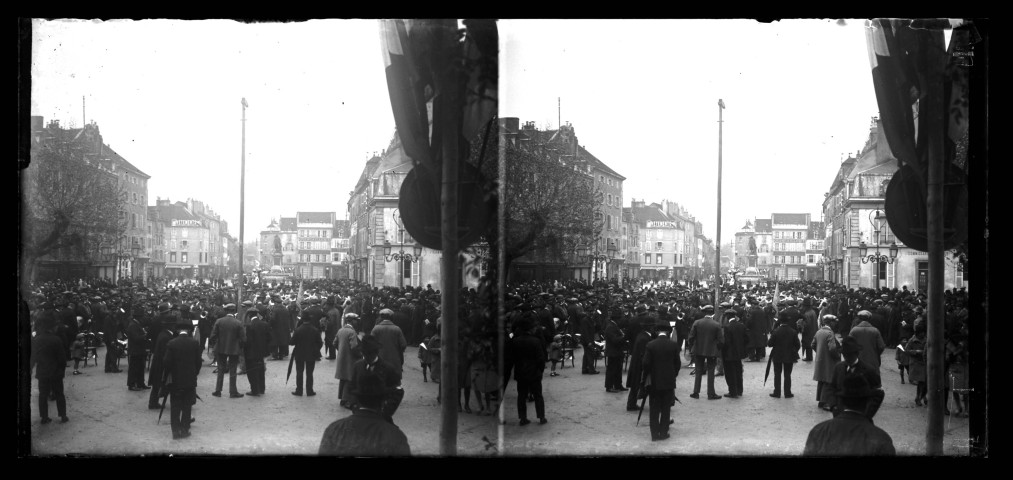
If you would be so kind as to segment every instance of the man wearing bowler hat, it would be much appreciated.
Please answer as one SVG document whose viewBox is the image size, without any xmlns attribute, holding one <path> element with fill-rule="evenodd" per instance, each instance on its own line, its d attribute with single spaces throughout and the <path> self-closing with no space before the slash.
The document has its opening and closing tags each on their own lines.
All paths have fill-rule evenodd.
<svg viewBox="0 0 1013 480">
<path fill-rule="evenodd" d="M 209 338 L 209 345 L 215 349 L 218 371 L 215 391 L 211 392 L 213 396 L 220 397 L 226 368 L 229 372 L 229 384 L 230 398 L 240 398 L 244 396 L 237 388 L 237 370 L 242 344 L 246 343 L 246 330 L 236 317 L 236 305 L 232 303 L 225 306 L 226 315 L 215 322 Z"/>
<path fill-rule="evenodd" d="M 179 333 L 167 343 L 163 359 L 165 388 L 169 391 L 170 413 L 170 423 L 174 439 L 182 439 L 190 436 L 190 425 L 194 420 L 191 415 L 192 407 L 196 400 L 197 377 L 203 361 L 201 357 L 202 349 L 200 345 L 190 334 L 193 328 L 192 321 L 183 319 L 178 321 L 175 326 Z"/>
<path fill-rule="evenodd" d="M 835 365 L 831 381 L 823 388 L 827 390 L 826 402 L 836 417 L 842 412 L 844 407 L 839 398 L 844 389 L 844 379 L 849 374 L 859 374 L 865 377 L 868 384 L 874 391 L 866 406 L 865 414 L 870 420 L 876 414 L 886 394 L 882 389 L 881 380 L 879 369 L 869 365 L 860 359 L 860 353 L 863 348 L 854 337 L 846 337 L 842 343 L 841 351 L 843 359 Z"/>
<path fill-rule="evenodd" d="M 854 373 L 844 375 L 841 383 L 843 388 L 838 394 L 842 409 L 841 413 L 830 419 L 816 425 L 809 433 L 803 455 L 808 456 L 894 456 L 896 452 L 890 436 L 883 430 L 873 424 L 871 420 L 865 413 L 868 409 L 868 405 L 877 394 L 870 385 L 865 375 Z"/>
<path fill-rule="evenodd" d="M 774 398 L 781 398 L 782 392 L 782 372 L 783 374 L 783 388 L 784 398 L 790 398 L 794 396 L 791 390 L 791 375 L 794 364 L 798 361 L 801 344 L 798 333 L 795 327 L 800 316 L 796 313 L 790 313 L 786 310 L 779 315 L 779 325 L 771 335 L 768 341 L 768 346 L 772 347 L 769 362 L 774 366 L 774 391 L 769 395 Z"/>
<path fill-rule="evenodd" d="M 681 367 L 678 344 L 669 338 L 672 328 L 669 324 L 656 324 L 658 337 L 646 344 L 642 365 L 645 387 L 648 391 L 650 410 L 650 428 L 652 441 L 664 440 L 670 437 L 669 432 L 671 408 L 675 398 L 676 378 Z M 696 381 L 699 387 L 699 374 Z"/>
<path fill-rule="evenodd" d="M 737 311 L 729 308 L 725 313 L 725 318 L 729 321 L 724 327 L 724 341 L 722 355 L 722 360 L 725 366 L 725 378 L 729 391 L 724 397 L 737 398 L 743 394 L 743 365 L 742 360 L 748 356 L 749 351 L 747 347 L 748 341 L 746 328 L 739 320 Z"/>
<path fill-rule="evenodd" d="M 637 332 L 634 336 L 626 384 L 629 390 L 627 401 L 627 411 L 639 411 L 637 404 L 638 399 L 642 398 L 639 390 L 641 382 L 643 367 L 643 357 L 648 343 L 653 340 L 656 324 L 655 320 L 643 311 L 637 316 L 633 322 L 638 326 Z"/>
<path fill-rule="evenodd" d="M 170 312 L 170 306 L 166 303 L 161 303 L 158 307 L 159 313 L 155 320 L 160 323 L 161 328 L 155 340 L 152 352 L 152 358 L 149 370 L 149 374 L 148 385 L 152 387 L 149 397 L 148 409 L 158 409 L 160 406 L 158 400 L 164 395 L 161 391 L 163 372 L 163 358 L 165 354 L 165 349 L 168 343 L 173 337 L 172 330 L 176 328 L 177 319 Z M 184 320 L 188 322 L 191 320 Z"/>
<path fill-rule="evenodd" d="M 706 305 L 702 310 L 705 316 L 695 321 L 692 326 L 689 334 L 687 343 L 693 356 L 693 360 L 696 367 L 693 392 L 690 397 L 698 400 L 703 374 L 707 375 L 708 400 L 722 399 L 714 389 L 715 366 L 722 346 L 724 342 L 724 332 L 720 325 L 714 318 L 714 306 Z"/>
</svg>

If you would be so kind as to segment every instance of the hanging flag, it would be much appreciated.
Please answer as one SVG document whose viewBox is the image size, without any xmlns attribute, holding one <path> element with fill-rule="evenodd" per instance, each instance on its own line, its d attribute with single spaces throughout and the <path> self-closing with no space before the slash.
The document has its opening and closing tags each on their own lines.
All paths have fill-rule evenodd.
<svg viewBox="0 0 1013 480">
<path fill-rule="evenodd" d="M 463 22 L 466 27 L 464 54 L 466 61 L 470 66 L 466 83 L 462 133 L 466 140 L 471 140 L 482 130 L 497 112 L 498 102 L 498 31 L 495 20 L 487 19 L 470 19 Z"/>
<path fill-rule="evenodd" d="M 435 172 L 439 172 L 439 160 L 432 155 L 431 143 L 432 107 L 430 103 L 437 92 L 431 67 L 440 28 L 456 31 L 456 20 L 430 20 L 394 19 L 380 21 L 381 46 L 391 105 L 398 135 L 407 156 Z"/>
</svg>

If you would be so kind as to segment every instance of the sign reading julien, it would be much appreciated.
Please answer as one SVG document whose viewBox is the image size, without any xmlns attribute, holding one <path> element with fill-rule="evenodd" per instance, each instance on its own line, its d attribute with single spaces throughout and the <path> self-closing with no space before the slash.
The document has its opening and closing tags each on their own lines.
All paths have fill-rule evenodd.
<svg viewBox="0 0 1013 480">
<path fill-rule="evenodd" d="M 676 223 L 671 221 L 647 221 L 646 228 L 677 228 Z"/>
<path fill-rule="evenodd" d="M 202 227 L 200 220 L 180 219 L 173 219 L 171 222 L 171 226 L 176 227 Z"/>
</svg>

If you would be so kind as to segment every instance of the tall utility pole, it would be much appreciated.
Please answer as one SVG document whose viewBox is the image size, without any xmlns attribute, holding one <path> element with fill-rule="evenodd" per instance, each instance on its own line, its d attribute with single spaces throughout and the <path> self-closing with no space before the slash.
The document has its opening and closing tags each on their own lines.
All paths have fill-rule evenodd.
<svg viewBox="0 0 1013 480">
<path fill-rule="evenodd" d="M 241 187 L 240 204 L 239 261 L 239 281 L 237 303 L 242 303 L 243 299 L 244 259 L 244 231 L 245 209 L 245 121 L 246 123 L 245 112 L 248 104 L 244 96 L 241 101 L 242 109 L 242 132 L 241 165 Z M 246 312 L 242 312 L 244 316 Z"/>
<path fill-rule="evenodd" d="M 718 170 L 717 201 L 717 216 L 716 251 L 714 304 L 715 310 L 720 303 L 721 281 L 720 272 L 721 256 L 720 252 L 721 248 L 721 217 L 722 171 L 722 144 L 723 110 L 726 107 L 721 98 L 718 102 L 719 110 L 719 121 Z"/>
</svg>

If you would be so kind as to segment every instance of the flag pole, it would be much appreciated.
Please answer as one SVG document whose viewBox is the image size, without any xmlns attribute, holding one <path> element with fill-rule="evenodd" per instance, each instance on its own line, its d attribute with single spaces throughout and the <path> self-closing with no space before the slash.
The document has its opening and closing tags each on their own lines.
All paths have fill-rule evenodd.
<svg viewBox="0 0 1013 480">
<path fill-rule="evenodd" d="M 244 96 L 241 101 L 242 109 L 242 133 L 241 168 L 241 180 L 239 242 L 239 275 L 237 302 L 241 304 L 243 298 L 244 258 L 244 242 L 245 198 L 245 121 L 246 123 L 245 112 L 248 104 Z"/>
<path fill-rule="evenodd" d="M 714 300 L 713 304 L 716 308 L 720 304 L 719 300 L 722 280 L 720 275 L 721 261 L 720 245 L 721 233 L 721 214 L 722 180 L 722 145 L 723 109 L 726 107 L 721 98 L 718 102 L 719 110 L 719 121 L 718 170 L 717 201 L 716 248 L 716 270 L 714 292 Z"/>
</svg>

